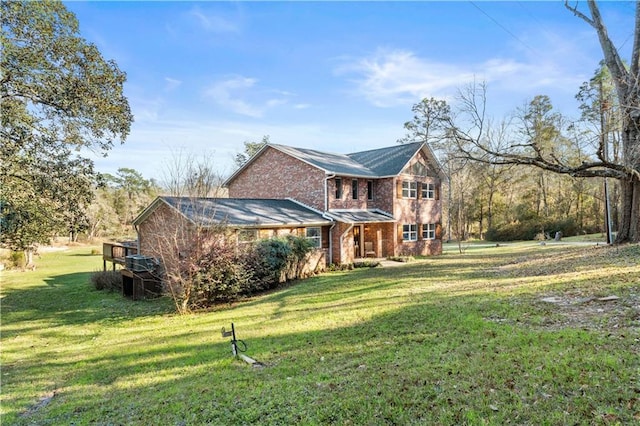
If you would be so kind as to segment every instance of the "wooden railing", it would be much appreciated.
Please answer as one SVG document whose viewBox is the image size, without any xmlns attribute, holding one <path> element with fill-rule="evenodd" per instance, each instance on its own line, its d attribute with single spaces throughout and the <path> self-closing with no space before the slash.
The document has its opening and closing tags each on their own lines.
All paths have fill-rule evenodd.
<svg viewBox="0 0 640 426">
<path fill-rule="evenodd" d="M 133 242 L 109 243 L 103 243 L 103 270 L 107 270 L 107 262 L 111 262 L 114 272 L 116 269 L 116 264 L 125 265 L 125 258 L 128 256 L 138 254 L 137 244 L 134 240 Z"/>
</svg>

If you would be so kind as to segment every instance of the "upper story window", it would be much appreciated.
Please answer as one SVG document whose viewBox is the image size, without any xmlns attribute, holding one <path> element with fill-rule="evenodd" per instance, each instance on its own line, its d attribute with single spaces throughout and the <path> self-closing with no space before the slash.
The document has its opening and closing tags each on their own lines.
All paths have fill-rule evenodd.
<svg viewBox="0 0 640 426">
<path fill-rule="evenodd" d="M 432 223 L 430 224 L 423 224 L 422 227 L 422 238 L 425 239 L 430 240 L 435 239 L 436 231 L 436 225 Z"/>
<path fill-rule="evenodd" d="M 407 181 L 403 181 L 402 184 L 402 197 L 405 198 L 416 198 L 417 196 L 417 182 Z"/>
<path fill-rule="evenodd" d="M 352 182 L 352 198 L 355 200 L 359 199 L 358 198 L 358 181 L 357 179 L 353 179 Z"/>
<path fill-rule="evenodd" d="M 373 181 L 367 181 L 367 198 L 368 200 L 372 200 L 374 199 L 373 186 Z"/>
<path fill-rule="evenodd" d="M 403 241 L 417 241 L 417 224 L 403 224 L 403 231 L 402 235 Z"/>
<path fill-rule="evenodd" d="M 341 199 L 343 194 L 342 178 L 336 178 L 335 181 L 336 190 L 335 191 L 335 198 L 337 199 Z"/>
<path fill-rule="evenodd" d="M 421 197 L 424 199 L 435 199 L 435 185 L 432 183 L 422 183 L 421 188 Z"/>
<path fill-rule="evenodd" d="M 319 227 L 309 227 L 305 229 L 305 233 L 306 238 L 310 240 L 315 248 L 321 248 L 321 228 Z"/>
</svg>

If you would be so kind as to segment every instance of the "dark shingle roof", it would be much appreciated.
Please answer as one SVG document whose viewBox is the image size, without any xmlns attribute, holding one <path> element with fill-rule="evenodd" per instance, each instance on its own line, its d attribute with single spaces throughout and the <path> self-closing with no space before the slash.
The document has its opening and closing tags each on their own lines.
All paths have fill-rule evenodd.
<svg viewBox="0 0 640 426">
<path fill-rule="evenodd" d="M 354 160 L 347 155 L 341 154 L 329 153 L 310 149 L 298 148 L 283 145 L 269 144 L 271 146 L 302 161 L 306 162 L 314 166 L 324 170 L 329 173 L 367 177 L 377 177 L 370 169 Z"/>
<path fill-rule="evenodd" d="M 375 175 L 380 177 L 387 176 L 394 176 L 400 174 L 407 164 L 423 146 L 423 143 L 418 142 L 416 143 L 404 144 L 372 150 L 353 153 L 348 155 L 352 160 L 372 171 Z"/>
<path fill-rule="evenodd" d="M 331 221 L 323 217 L 321 213 L 315 211 L 291 200 L 265 199 L 201 198 L 181 197 L 159 197 L 166 203 L 180 212 L 189 219 L 203 226 L 209 226 L 222 223 L 233 226 L 243 227 L 302 226 L 330 224 Z"/>
<path fill-rule="evenodd" d="M 389 147 L 347 154 L 338 154 L 274 144 L 268 144 L 272 147 L 332 174 L 374 178 L 395 176 L 401 173 L 407 164 L 423 146 L 422 142 L 406 144 L 400 144 Z"/>
<path fill-rule="evenodd" d="M 433 153 L 427 144 L 420 142 L 401 144 L 383 148 L 347 154 L 329 153 L 312 149 L 300 148 L 270 143 L 266 145 L 246 163 L 232 174 L 222 185 L 227 186 L 266 149 L 272 148 L 322 170 L 327 174 L 367 178 L 376 178 L 391 177 L 399 175 L 412 158 L 422 149 L 426 149 L 436 168 L 442 179 L 446 179 Z"/>
</svg>

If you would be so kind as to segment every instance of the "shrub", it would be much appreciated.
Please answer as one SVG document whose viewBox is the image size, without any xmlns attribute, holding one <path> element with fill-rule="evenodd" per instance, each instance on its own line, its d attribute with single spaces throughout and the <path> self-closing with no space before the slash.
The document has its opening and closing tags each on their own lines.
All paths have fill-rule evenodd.
<svg viewBox="0 0 640 426">
<path fill-rule="evenodd" d="M 562 232 L 562 236 L 575 235 L 578 233 L 578 226 L 574 218 L 569 218 L 556 220 L 537 218 L 519 222 L 515 222 L 495 227 L 490 228 L 485 235 L 486 239 L 490 241 L 505 241 L 528 240 L 538 240 L 548 235 L 552 236 L 558 231 Z"/>
<path fill-rule="evenodd" d="M 305 238 L 290 235 L 283 238 L 275 238 L 258 241 L 253 247 L 253 253 L 248 254 L 248 259 L 247 263 L 252 268 L 254 283 L 252 290 L 257 291 L 274 288 L 279 284 L 289 279 L 293 279 L 297 278 L 308 253 L 313 250 L 312 242 Z"/>
<path fill-rule="evenodd" d="M 11 251 L 9 255 L 9 263 L 11 268 L 24 269 L 26 262 L 25 258 L 24 253 L 23 251 Z"/>
<path fill-rule="evenodd" d="M 340 264 L 332 263 L 329 267 L 329 271 L 338 271 L 353 270 L 354 268 L 354 264 L 352 263 L 344 263 Z"/>
<path fill-rule="evenodd" d="M 388 257 L 388 260 L 405 263 L 411 262 L 415 260 L 415 258 L 411 256 L 392 256 Z"/>
<path fill-rule="evenodd" d="M 312 243 L 305 238 L 292 236 L 261 240 L 249 245 L 238 246 L 231 234 L 220 233 L 212 238 L 199 239 L 183 256 L 176 271 L 168 271 L 166 275 L 169 290 L 180 312 L 207 307 L 222 302 L 229 302 L 262 291 L 274 288 L 288 279 L 298 278 L 306 262 L 308 253 L 313 250 Z"/>
<path fill-rule="evenodd" d="M 292 255 L 293 251 L 291 246 L 286 238 L 273 238 L 258 241 L 253 247 L 253 252 L 248 255 L 250 264 L 253 271 L 255 283 L 254 284 L 254 290 L 263 290 L 273 288 L 281 281 L 281 276 L 287 265 L 289 259 Z"/>
<path fill-rule="evenodd" d="M 92 283 L 96 290 L 100 290 L 115 291 L 122 292 L 122 279 L 120 271 L 97 271 L 92 274 L 90 279 Z"/>
<path fill-rule="evenodd" d="M 230 244 L 217 246 L 200 258 L 197 264 L 197 271 L 194 275 L 192 282 L 193 288 L 190 295 L 189 308 L 201 308 L 209 306 L 217 302 L 226 302 L 235 300 L 240 297 L 249 293 L 253 276 L 252 271 L 247 268 L 242 255 L 234 250 Z"/>
<path fill-rule="evenodd" d="M 382 264 L 378 261 L 372 260 L 366 260 L 362 261 L 358 261 L 353 263 L 353 267 L 356 268 L 374 268 L 379 266 Z"/>
</svg>

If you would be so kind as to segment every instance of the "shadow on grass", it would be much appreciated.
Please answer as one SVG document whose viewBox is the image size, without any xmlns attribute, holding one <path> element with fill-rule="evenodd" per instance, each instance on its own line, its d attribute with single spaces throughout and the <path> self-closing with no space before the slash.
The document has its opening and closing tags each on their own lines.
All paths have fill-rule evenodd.
<svg viewBox="0 0 640 426">
<path fill-rule="evenodd" d="M 622 423 L 632 419 L 631 411 L 624 412 L 625 404 L 635 399 L 634 390 L 626 386 L 639 365 L 627 362 L 616 366 L 616 382 L 609 380 L 610 371 L 602 366 L 629 350 L 629 342 L 575 332 L 547 333 L 515 328 L 482 319 L 497 310 L 515 317 L 521 307 L 509 306 L 499 300 L 488 302 L 479 296 L 454 296 L 436 295 L 353 324 L 318 330 L 291 332 L 267 328 L 260 337 L 248 339 L 250 355 L 268 366 L 259 370 L 232 359 L 228 340 L 201 328 L 176 329 L 170 340 L 148 331 L 124 332 L 119 343 L 86 354 L 79 366 L 76 358 L 43 356 L 29 368 L 23 380 L 35 380 L 54 370 L 64 379 L 59 385 L 59 398 L 29 416 L 19 418 L 15 424 L 35 424 L 46 420 L 54 424 L 90 424 L 108 421 L 114 424 L 429 424 L 469 424 L 469 413 L 491 424 L 590 423 L 600 408 L 616 413 Z M 242 306 L 237 314 L 240 334 L 243 330 Z M 608 350 L 592 352 L 593 345 L 606 345 Z M 304 321 L 304 316 L 293 315 L 290 320 Z M 566 413 L 564 418 L 554 418 L 555 413 Z"/>
<path fill-rule="evenodd" d="M 48 285 L 4 292 L 3 338 L 27 337 L 42 324 L 81 326 L 91 321 L 111 330 L 109 345 L 101 344 L 101 330 L 92 330 L 95 335 L 68 336 L 69 341 L 85 349 L 71 354 L 63 348 L 38 348 L 18 364 L 2 366 L 5 376 L 4 401 L 15 413 L 26 410 L 39 399 L 38 393 L 26 401 L 21 386 L 39 382 L 42 393 L 56 391 L 59 397 L 27 417 L 8 417 L 11 424 L 104 424 L 106 419 L 113 424 L 445 424 L 481 423 L 558 424 L 597 423 L 594 412 L 606 409 L 620 414 L 620 423 L 634 419 L 623 408 L 635 397 L 629 384 L 639 365 L 627 357 L 636 351 L 631 339 L 616 339 L 580 330 L 547 331 L 517 324 L 523 317 L 539 324 L 554 313 L 545 305 L 514 304 L 512 293 L 496 294 L 494 290 L 513 281 L 496 274 L 496 269 L 506 265 L 530 265 L 521 271 L 524 277 L 538 276 L 535 262 L 555 252 L 554 264 L 571 271 L 580 253 L 547 251 L 528 256 L 521 253 L 498 253 L 440 257 L 400 266 L 321 275 L 232 307 L 190 316 L 133 321 L 142 317 L 173 312 L 167 301 L 132 302 L 118 294 L 97 292 L 89 284 L 90 272 L 61 275 L 44 280 Z M 220 337 L 219 328 L 234 320 L 241 338 L 247 336 L 248 354 L 268 366 L 257 370 L 232 359 L 228 340 Z M 588 278 L 572 280 L 572 285 L 587 288 L 592 284 Z M 624 360 L 615 366 L 616 381 L 606 366 L 618 359 Z M 606 257 L 591 263 L 594 270 L 607 263 Z M 422 289 L 414 295 L 397 291 L 414 287 Z M 491 291 L 482 287 L 482 278 L 494 283 Z M 549 283 L 532 291 L 546 291 L 557 284 Z M 332 314 L 335 324 L 321 322 Z M 46 333 L 66 333 L 63 327 Z M 465 284 L 455 289 L 454 279 Z M 23 328 L 20 320 L 31 320 Z"/>
<path fill-rule="evenodd" d="M 31 286 L 23 288 L 15 288 L 3 289 L 2 307 L 3 337 L 10 337 L 15 333 L 20 333 L 19 323 L 23 320 L 45 320 L 54 325 L 75 325 L 108 320 L 115 318 L 128 319 L 171 313 L 173 306 L 164 298 L 141 301 L 133 301 L 119 293 L 114 292 L 98 291 L 91 285 L 90 280 L 92 272 L 80 272 L 44 278 L 45 286 Z"/>
</svg>

